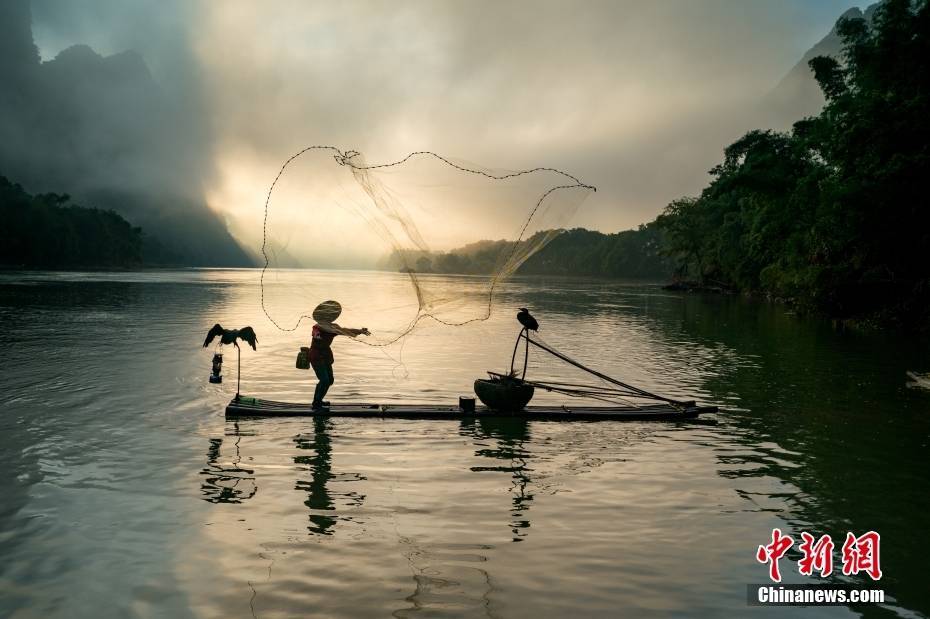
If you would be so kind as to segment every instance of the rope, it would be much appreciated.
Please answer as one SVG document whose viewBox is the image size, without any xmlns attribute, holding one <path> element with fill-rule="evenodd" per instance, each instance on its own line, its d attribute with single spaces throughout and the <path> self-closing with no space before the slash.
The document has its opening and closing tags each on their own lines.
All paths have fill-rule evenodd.
<svg viewBox="0 0 930 619">
<path fill-rule="evenodd" d="M 623 396 L 661 401 L 680 406 L 683 402 L 652 393 L 613 378 L 586 366 L 536 339 L 531 338 L 528 331 L 524 328 L 517 337 L 517 344 L 514 349 L 514 357 L 521 338 L 530 343 L 577 368 L 620 388 L 603 387 L 598 385 L 593 385 L 552 381 L 547 382 L 519 380 L 525 384 L 574 397 L 585 397 L 614 403 L 618 401 L 629 403 Z M 487 372 L 490 376 L 499 378 L 514 377 L 513 360 L 510 375 L 505 375 L 494 372 Z M 526 367 L 525 363 L 524 368 L 524 377 Z"/>
<path fill-rule="evenodd" d="M 307 314 L 300 315 L 293 327 L 282 326 L 271 315 L 265 304 L 264 278 L 270 262 L 267 250 L 267 229 L 270 201 L 275 187 L 286 169 L 292 162 L 308 152 L 316 150 L 327 150 L 335 152 L 334 158 L 339 165 L 348 166 L 354 170 L 363 171 L 399 166 L 416 156 L 430 156 L 451 167 L 462 172 L 481 176 L 497 181 L 540 172 L 552 172 L 562 176 L 572 182 L 550 188 L 539 197 L 513 244 L 509 255 L 503 265 L 508 264 L 516 254 L 531 221 L 545 200 L 556 191 L 572 189 L 583 189 L 596 191 L 596 187 L 582 183 L 578 178 L 557 168 L 541 167 L 498 175 L 462 166 L 432 151 L 418 151 L 412 152 L 403 158 L 392 162 L 372 165 L 358 165 L 351 161 L 361 153 L 355 150 L 341 151 L 338 147 L 323 145 L 313 145 L 305 148 L 288 158 L 281 167 L 268 190 L 264 205 L 263 238 L 261 250 L 264 261 L 260 278 L 261 307 L 268 320 L 278 329 L 285 332 L 295 331 L 304 319 L 313 318 Z M 354 339 L 352 340 L 373 347 L 386 347 L 398 341 L 413 331 L 424 317 L 447 326 L 463 326 L 473 322 L 487 320 L 491 316 L 494 291 L 502 277 L 499 271 L 493 275 L 488 291 L 487 309 L 484 315 L 459 322 L 446 321 L 430 312 L 422 312 L 422 305 L 418 310 L 418 314 L 407 327 L 394 338 L 382 343 L 373 343 Z"/>
<path fill-rule="evenodd" d="M 680 401 L 669 398 L 652 393 L 620 381 L 586 366 L 574 360 L 560 352 L 538 341 L 527 336 L 527 340 L 534 345 L 546 351 L 560 359 L 607 382 L 623 388 L 632 396 L 663 401 L 675 405 L 682 405 Z"/>
</svg>

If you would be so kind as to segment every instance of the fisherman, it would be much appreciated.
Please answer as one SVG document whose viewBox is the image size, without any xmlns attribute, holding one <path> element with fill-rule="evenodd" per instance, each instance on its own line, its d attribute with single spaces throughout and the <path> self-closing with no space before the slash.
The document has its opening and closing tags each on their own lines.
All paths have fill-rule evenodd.
<svg viewBox="0 0 930 619">
<path fill-rule="evenodd" d="M 331 348 L 332 341 L 338 335 L 345 335 L 353 338 L 362 335 L 368 336 L 371 332 L 366 328 L 356 329 L 340 327 L 335 321 L 341 313 L 342 307 L 337 301 L 329 300 L 317 306 L 313 311 L 312 316 L 316 323 L 312 329 L 312 336 L 309 357 L 310 363 L 319 381 L 315 389 L 312 407 L 314 411 L 327 410 L 329 405 L 323 398 L 334 381 L 333 368 L 334 358 Z"/>
</svg>

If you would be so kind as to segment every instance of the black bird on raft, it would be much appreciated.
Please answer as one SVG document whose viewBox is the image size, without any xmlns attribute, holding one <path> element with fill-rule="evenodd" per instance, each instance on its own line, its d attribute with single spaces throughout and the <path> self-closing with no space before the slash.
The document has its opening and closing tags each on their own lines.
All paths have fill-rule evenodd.
<svg viewBox="0 0 930 619">
<path fill-rule="evenodd" d="M 539 325 L 538 321 L 530 314 L 527 308 L 520 308 L 516 318 L 523 327 L 518 336 L 515 344 L 511 363 L 510 376 L 515 376 L 515 372 L 514 365 L 517 351 L 521 338 L 526 339 L 526 346 L 523 371 L 521 378 L 521 382 L 525 377 L 527 368 L 529 344 L 529 331 L 538 331 Z"/>
<path fill-rule="evenodd" d="M 538 321 L 530 314 L 527 308 L 519 308 L 520 310 L 517 315 L 517 319 L 524 328 L 533 331 L 538 331 L 539 325 Z"/>
<path fill-rule="evenodd" d="M 218 336 L 220 336 L 220 344 L 232 344 L 238 348 L 237 340 L 242 340 L 246 342 L 256 351 L 257 339 L 256 334 L 252 328 L 248 326 L 240 329 L 224 329 L 221 325 L 217 323 L 209 331 L 202 347 L 206 348 Z"/>
</svg>

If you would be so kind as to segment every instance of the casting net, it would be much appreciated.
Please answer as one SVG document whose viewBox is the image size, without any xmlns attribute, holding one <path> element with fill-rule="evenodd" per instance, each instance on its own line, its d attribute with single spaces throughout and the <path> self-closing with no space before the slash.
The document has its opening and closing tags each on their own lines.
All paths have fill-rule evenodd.
<svg viewBox="0 0 930 619">
<path fill-rule="evenodd" d="M 366 326 L 373 334 L 362 342 L 381 347 L 398 341 L 425 323 L 459 326 L 490 317 L 494 295 L 501 283 L 568 226 L 579 206 L 595 188 L 558 169 L 494 170 L 427 152 L 417 152 L 387 163 L 367 162 L 360 153 L 327 146 L 310 146 L 285 161 L 266 198 L 262 253 L 266 263 L 261 276 L 261 303 L 266 316 L 281 330 L 291 331 L 312 320 L 312 309 L 326 299 L 336 299 L 343 305 L 342 326 Z M 347 278 L 346 269 L 358 270 Z"/>
</svg>

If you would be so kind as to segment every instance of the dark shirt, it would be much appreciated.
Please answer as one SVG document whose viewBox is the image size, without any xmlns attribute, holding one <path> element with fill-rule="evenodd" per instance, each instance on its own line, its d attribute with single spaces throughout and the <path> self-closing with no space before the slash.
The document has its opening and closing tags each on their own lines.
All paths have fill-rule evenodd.
<svg viewBox="0 0 930 619">
<path fill-rule="evenodd" d="M 331 344 L 337 333 L 330 332 L 322 329 L 319 325 L 314 325 L 312 329 L 312 336 L 309 357 L 311 365 L 318 365 L 322 364 L 331 365 L 334 363 L 334 357 L 331 348 Z"/>
</svg>

